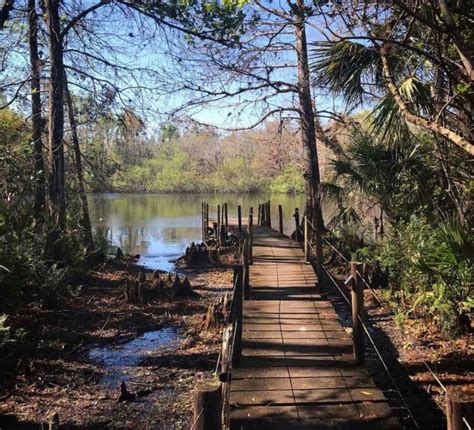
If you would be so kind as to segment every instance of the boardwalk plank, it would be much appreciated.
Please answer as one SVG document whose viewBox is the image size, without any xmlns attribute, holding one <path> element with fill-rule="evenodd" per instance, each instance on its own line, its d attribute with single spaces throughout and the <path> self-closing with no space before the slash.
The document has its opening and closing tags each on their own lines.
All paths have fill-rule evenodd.
<svg viewBox="0 0 474 430">
<path fill-rule="evenodd" d="M 380 429 L 388 430 L 400 428 L 381 391 L 377 388 L 365 369 L 355 364 L 352 357 L 352 340 L 341 325 L 331 304 L 324 296 L 317 293 L 317 279 L 311 266 L 304 263 L 304 254 L 298 244 L 266 227 L 255 227 L 254 232 L 253 263 L 250 269 L 251 297 L 244 303 L 242 357 L 239 367 L 233 369 L 230 400 L 231 410 L 231 429 L 247 430 L 284 429 Z"/>
</svg>

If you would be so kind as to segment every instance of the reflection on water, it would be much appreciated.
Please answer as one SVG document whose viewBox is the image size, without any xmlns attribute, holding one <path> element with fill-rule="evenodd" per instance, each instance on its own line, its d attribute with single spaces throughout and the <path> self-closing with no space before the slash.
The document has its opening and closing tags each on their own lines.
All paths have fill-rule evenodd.
<svg viewBox="0 0 474 430">
<path fill-rule="evenodd" d="M 241 205 L 245 220 L 250 206 L 254 207 L 255 219 L 259 202 L 272 201 L 272 218 L 274 226 L 278 227 L 278 204 L 283 205 L 284 231 L 289 235 L 294 229 L 294 220 L 292 216 L 296 207 L 302 212 L 304 204 L 304 196 L 252 194 L 239 195 L 229 194 L 198 195 L 194 194 L 103 194 L 90 196 L 91 216 L 94 227 L 108 227 L 113 244 L 121 247 L 124 252 L 141 255 L 140 263 L 150 268 L 168 271 L 174 270 L 174 264 L 170 261 L 180 257 L 191 241 L 201 241 L 201 201 L 209 201 L 211 216 L 215 218 L 216 205 L 228 202 L 229 218 L 237 218 L 237 205 Z"/>
</svg>

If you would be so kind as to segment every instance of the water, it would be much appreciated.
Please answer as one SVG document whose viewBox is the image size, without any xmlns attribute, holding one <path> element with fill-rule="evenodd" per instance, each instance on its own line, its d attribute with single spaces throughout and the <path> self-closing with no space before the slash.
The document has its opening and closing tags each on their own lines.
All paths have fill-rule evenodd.
<svg viewBox="0 0 474 430">
<path fill-rule="evenodd" d="M 180 336 L 175 326 L 154 331 L 146 332 L 141 336 L 126 343 L 97 347 L 89 351 L 88 357 L 91 361 L 104 366 L 106 371 L 105 375 L 101 378 L 100 383 L 107 386 L 116 386 L 120 381 L 129 379 L 130 368 L 138 366 L 141 360 L 151 353 L 161 348 L 176 346 Z"/>
<path fill-rule="evenodd" d="M 229 218 L 237 218 L 237 205 L 241 205 L 244 221 L 246 221 L 249 208 L 254 207 L 255 220 L 259 203 L 270 200 L 272 204 L 272 218 L 274 227 L 278 227 L 278 204 L 283 206 L 284 233 L 289 235 L 294 229 L 294 208 L 299 208 L 301 214 L 304 206 L 304 195 L 293 196 L 281 194 L 274 195 L 264 194 L 217 194 L 207 195 L 185 194 L 102 194 L 89 197 L 93 227 L 107 227 L 113 244 L 121 247 L 125 253 L 142 255 L 138 263 L 150 268 L 171 271 L 175 270 L 173 260 L 181 256 L 192 241 L 201 241 L 201 202 L 204 200 L 210 203 L 210 218 L 216 218 L 217 204 L 228 203 Z"/>
</svg>

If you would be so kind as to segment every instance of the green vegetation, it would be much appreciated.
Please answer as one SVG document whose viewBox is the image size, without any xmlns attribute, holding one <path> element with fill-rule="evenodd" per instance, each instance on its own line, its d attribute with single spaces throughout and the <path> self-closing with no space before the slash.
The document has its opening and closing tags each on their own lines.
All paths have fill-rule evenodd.
<svg viewBox="0 0 474 430">
<path fill-rule="evenodd" d="M 458 193 L 454 196 L 445 193 L 445 181 L 436 155 L 430 149 L 433 143 L 428 135 L 421 133 L 400 139 L 388 141 L 367 130 L 363 124 L 354 127 L 352 140 L 347 148 L 346 159 L 332 161 L 333 181 L 323 185 L 325 199 L 337 204 L 338 209 L 329 224 L 338 243 L 348 258 L 367 262 L 374 270 L 372 282 L 376 285 L 388 288 L 388 297 L 397 314 L 397 321 L 403 321 L 408 317 L 415 317 L 452 334 L 468 325 L 474 309 L 472 285 L 474 278 L 474 238 L 467 219 L 471 216 L 468 203 L 473 195 L 468 181 L 469 163 L 460 151 L 452 151 L 447 165 L 457 165 L 457 171 L 451 170 L 449 180 L 456 184 Z"/>
<path fill-rule="evenodd" d="M 151 138 L 146 134 L 141 121 L 133 114 L 134 122 L 125 124 L 118 117 L 115 122 L 110 118 L 109 123 L 115 131 L 106 148 L 101 141 L 84 151 L 84 155 L 94 167 L 87 179 L 92 191 L 142 192 L 165 193 L 177 192 L 182 193 L 247 192 L 303 193 L 305 188 L 302 167 L 302 151 L 298 150 L 297 137 L 287 132 L 280 132 L 275 124 L 268 124 L 260 130 L 223 135 L 216 134 L 205 129 L 181 134 L 171 123 L 162 126 L 157 138 Z M 96 134 L 99 138 L 101 132 L 99 126 Z M 132 117 L 130 111 L 127 116 Z"/>
<path fill-rule="evenodd" d="M 474 283 L 474 261 L 472 159 L 474 155 L 472 117 L 468 114 L 473 108 L 472 57 L 467 52 L 472 43 L 473 32 L 468 17 L 472 10 L 472 4 L 419 2 L 381 2 L 382 7 L 371 16 L 345 12 L 342 32 L 313 44 L 311 69 L 316 88 L 324 88 L 341 99 L 351 108 L 366 108 L 369 113 L 351 122 L 349 143 L 342 155 L 332 162 L 333 180 L 323 186 L 323 197 L 336 203 L 339 209 L 329 224 L 348 257 L 371 262 L 374 284 L 387 288 L 387 295 L 396 310 L 398 322 L 414 316 L 425 325 L 435 326 L 450 335 L 474 327 L 473 287 Z M 347 34 L 358 35 L 352 39 Z"/>
<path fill-rule="evenodd" d="M 465 226 L 455 221 L 448 221 L 435 226 L 422 216 L 413 216 L 409 222 L 399 222 L 394 228 L 393 237 L 379 245 L 380 251 L 379 261 L 390 272 L 391 293 L 389 299 L 397 304 L 398 312 L 407 316 L 413 316 L 425 321 L 432 321 L 442 329 L 449 330 L 463 328 L 468 314 L 474 310 L 472 290 L 474 259 L 474 238 Z"/>
</svg>

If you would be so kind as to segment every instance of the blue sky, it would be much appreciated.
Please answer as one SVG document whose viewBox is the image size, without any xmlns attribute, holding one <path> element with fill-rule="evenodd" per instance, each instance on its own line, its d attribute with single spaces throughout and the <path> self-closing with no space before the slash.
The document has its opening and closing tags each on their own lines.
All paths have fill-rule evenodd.
<svg viewBox="0 0 474 430">
<path fill-rule="evenodd" d="M 79 42 L 77 38 L 66 37 L 66 63 L 71 67 L 68 71 L 72 92 L 86 96 L 91 87 L 95 90 L 94 97 L 100 99 L 112 82 L 122 89 L 130 87 L 121 94 L 119 107 L 128 106 L 134 108 L 145 120 L 150 128 L 154 129 L 166 120 L 169 113 L 194 98 L 190 91 L 179 91 L 176 87 L 183 78 L 193 81 L 193 72 L 202 86 L 206 87 L 206 65 L 199 64 L 199 80 L 197 69 L 193 69 L 195 50 L 183 41 L 182 35 L 176 33 L 164 32 L 148 19 L 141 20 L 136 14 L 127 18 L 113 11 L 114 4 L 99 9 L 84 21 L 86 27 L 93 30 L 99 37 L 93 37 L 83 32 L 78 33 L 83 41 Z M 268 109 L 293 105 L 297 102 L 293 94 L 276 95 L 266 107 L 261 103 L 251 103 L 243 110 L 245 100 L 255 100 L 262 94 L 257 92 L 198 107 L 185 112 L 198 121 L 223 127 L 247 127 L 256 122 Z M 21 53 L 14 53 L 8 67 L 0 76 L 4 82 L 12 82 L 28 75 L 27 58 Z M 111 68 L 101 66 L 92 56 L 101 57 L 113 63 L 137 69 L 132 75 L 119 69 L 117 73 Z M 333 98 L 316 90 L 316 101 L 319 109 L 333 109 Z M 272 64 L 296 63 L 295 52 L 284 52 L 271 59 Z M 292 82 L 296 81 L 296 69 L 272 72 L 272 78 Z M 242 83 L 238 77 L 234 80 L 226 79 L 224 85 L 227 91 L 231 91 L 240 87 Z M 313 27 L 307 26 L 308 43 L 322 37 Z M 84 9 L 97 2 L 89 0 L 84 0 L 79 4 Z M 282 42 L 294 40 L 292 34 L 279 37 Z M 78 4 L 69 0 L 62 3 L 67 9 Z M 102 81 L 94 84 L 86 75 L 93 75 Z M 77 53 L 85 47 L 90 57 Z M 181 57 L 181 62 L 174 58 L 176 54 Z M 47 55 L 47 49 L 44 45 L 41 49 Z M 131 87 L 142 87 L 140 91 Z M 276 7 L 276 3 L 272 1 L 271 6 Z M 314 22 L 318 25 L 325 25 L 321 22 Z M 21 45 L 25 53 L 27 47 Z M 25 86 L 25 95 L 29 87 Z M 83 70 L 84 74 L 76 73 Z M 265 43 L 263 38 L 259 43 Z"/>
</svg>

